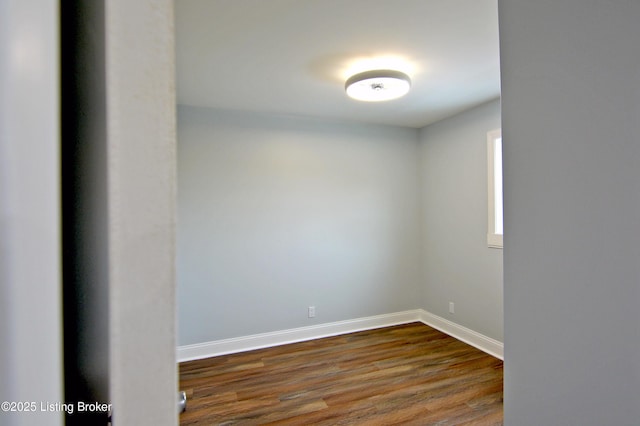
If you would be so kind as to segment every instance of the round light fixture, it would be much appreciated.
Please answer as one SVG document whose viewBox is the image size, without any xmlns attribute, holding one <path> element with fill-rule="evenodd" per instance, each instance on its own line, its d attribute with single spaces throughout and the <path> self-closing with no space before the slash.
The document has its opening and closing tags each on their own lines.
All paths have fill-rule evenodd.
<svg viewBox="0 0 640 426">
<path fill-rule="evenodd" d="M 411 85 L 410 78 L 405 74 L 401 72 L 393 70 L 373 70 L 356 74 L 349 78 L 345 84 L 345 89 L 348 96 L 357 100 L 373 102 L 390 100 L 398 98 L 408 93 Z"/>
</svg>

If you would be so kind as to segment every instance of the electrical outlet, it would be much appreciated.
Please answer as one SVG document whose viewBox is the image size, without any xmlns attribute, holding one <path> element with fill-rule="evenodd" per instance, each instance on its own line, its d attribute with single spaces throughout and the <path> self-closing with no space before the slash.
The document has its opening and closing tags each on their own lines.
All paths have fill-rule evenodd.
<svg viewBox="0 0 640 426">
<path fill-rule="evenodd" d="M 308 309 L 308 316 L 309 318 L 313 318 L 317 315 L 316 314 L 315 306 L 309 306 Z"/>
<path fill-rule="evenodd" d="M 450 314 L 454 314 L 455 313 L 455 309 L 454 302 L 449 302 L 449 312 Z"/>
</svg>

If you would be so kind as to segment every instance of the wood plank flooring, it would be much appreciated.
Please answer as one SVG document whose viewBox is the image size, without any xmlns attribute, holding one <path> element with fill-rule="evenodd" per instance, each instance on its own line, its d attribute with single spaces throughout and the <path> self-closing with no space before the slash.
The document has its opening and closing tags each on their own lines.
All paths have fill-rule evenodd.
<svg viewBox="0 0 640 426">
<path fill-rule="evenodd" d="M 187 410 L 180 416 L 180 425 L 400 425 L 503 425 L 503 362 L 422 323 L 412 323 L 254 351 L 180 363 L 180 389 L 186 391 L 188 398 Z"/>
</svg>

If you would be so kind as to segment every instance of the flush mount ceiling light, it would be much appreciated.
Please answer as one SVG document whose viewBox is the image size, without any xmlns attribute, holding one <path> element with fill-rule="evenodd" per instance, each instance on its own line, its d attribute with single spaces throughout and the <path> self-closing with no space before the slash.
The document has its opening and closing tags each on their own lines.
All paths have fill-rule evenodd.
<svg viewBox="0 0 640 426">
<path fill-rule="evenodd" d="M 398 98 L 408 93 L 411 83 L 409 77 L 405 74 L 401 72 L 393 70 L 373 70 L 356 74 L 349 78 L 345 84 L 345 89 L 348 96 L 357 100 L 373 102 L 390 100 Z"/>
</svg>

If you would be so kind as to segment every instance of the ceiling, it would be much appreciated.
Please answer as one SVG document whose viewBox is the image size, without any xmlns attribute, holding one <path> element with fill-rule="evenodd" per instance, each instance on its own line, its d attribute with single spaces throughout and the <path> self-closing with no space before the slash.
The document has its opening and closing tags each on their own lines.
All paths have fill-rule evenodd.
<svg viewBox="0 0 640 426">
<path fill-rule="evenodd" d="M 316 117 L 419 128 L 500 96 L 497 0 L 175 0 L 176 28 L 177 96 L 179 104 L 235 110 Z M 367 69 L 395 69 L 407 73 L 412 79 L 412 90 L 402 98 L 386 102 L 359 102 L 346 97 L 343 84 L 349 76 Z"/>
</svg>

